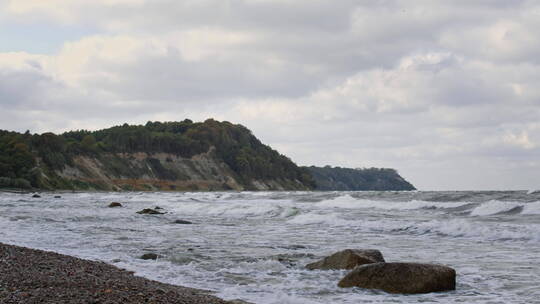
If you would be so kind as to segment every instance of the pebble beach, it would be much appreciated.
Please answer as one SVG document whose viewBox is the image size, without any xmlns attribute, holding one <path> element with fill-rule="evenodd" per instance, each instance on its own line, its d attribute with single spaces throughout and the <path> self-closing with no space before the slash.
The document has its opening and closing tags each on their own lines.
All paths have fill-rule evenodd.
<svg viewBox="0 0 540 304">
<path fill-rule="evenodd" d="M 132 303 L 177 303 L 194 304 L 198 303 L 219 304 L 231 303 L 213 296 L 202 290 L 166 284 L 136 276 L 131 272 L 100 262 L 85 260 L 74 257 L 41 250 L 37 250 L 0 243 L 0 303 L 10 304 L 21 303 Z"/>
</svg>

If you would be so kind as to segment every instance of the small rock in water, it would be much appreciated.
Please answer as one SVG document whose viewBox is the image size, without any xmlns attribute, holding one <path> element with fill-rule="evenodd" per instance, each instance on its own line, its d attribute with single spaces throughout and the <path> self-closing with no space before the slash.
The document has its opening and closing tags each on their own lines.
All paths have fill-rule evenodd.
<svg viewBox="0 0 540 304">
<path fill-rule="evenodd" d="M 357 267 L 344 277 L 338 284 L 339 287 L 358 287 L 372 289 L 379 289 L 391 293 L 400 293 L 407 294 L 426 293 L 444 291 L 455 290 L 456 276 L 455 270 L 446 266 L 430 264 L 410 263 L 374 263 Z"/>
<path fill-rule="evenodd" d="M 154 209 L 157 210 L 161 210 L 164 208 L 158 207 L 160 206 L 155 206 Z"/>
<path fill-rule="evenodd" d="M 140 256 L 140 259 L 147 260 L 157 260 L 160 256 L 160 255 L 153 253 L 147 253 Z"/>
<path fill-rule="evenodd" d="M 184 220 L 179 219 L 177 220 L 176 220 L 172 223 L 177 224 L 193 224 L 192 222 Z"/>
<path fill-rule="evenodd" d="M 292 250 L 304 249 L 307 249 L 307 247 L 303 245 L 292 245 L 285 247 Z"/>
<path fill-rule="evenodd" d="M 41 196 L 39 194 L 35 194 L 31 196 L 34 198 L 41 198 Z"/>
<path fill-rule="evenodd" d="M 306 265 L 306 269 L 307 268 L 311 270 L 318 269 L 324 270 L 335 269 L 351 269 L 359 265 L 369 264 L 374 263 L 385 262 L 381 252 L 379 250 L 369 249 L 365 250 L 357 249 L 347 249 L 342 251 L 335 253 L 330 256 L 326 257 L 322 260 Z"/>
<path fill-rule="evenodd" d="M 61 196 L 60 195 L 56 195 L 56 196 L 53 197 L 55 198 L 61 198 Z"/>
<path fill-rule="evenodd" d="M 139 214 L 165 214 L 162 212 L 160 212 L 153 209 L 152 209 L 147 208 L 137 212 Z"/>
<path fill-rule="evenodd" d="M 110 208 L 118 207 L 122 207 L 122 204 L 118 202 L 112 202 L 107 206 Z"/>
</svg>

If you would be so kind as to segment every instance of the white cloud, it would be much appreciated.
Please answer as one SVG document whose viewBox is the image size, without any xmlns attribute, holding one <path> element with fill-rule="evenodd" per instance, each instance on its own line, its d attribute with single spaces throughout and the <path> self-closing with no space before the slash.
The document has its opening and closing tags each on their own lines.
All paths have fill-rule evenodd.
<svg viewBox="0 0 540 304">
<path fill-rule="evenodd" d="M 526 149 L 532 149 L 538 146 L 537 145 L 537 144 L 531 141 L 527 132 L 525 131 L 520 132 L 522 133 L 516 134 L 512 133 L 508 133 L 504 136 L 503 141 L 508 144 L 513 145 Z"/>
<path fill-rule="evenodd" d="M 421 188 L 527 188 L 540 165 L 536 160 L 540 147 L 540 128 L 537 121 L 540 116 L 540 63 L 537 55 L 540 50 L 540 8 L 533 1 L 519 1 L 510 5 L 505 1 L 381 1 L 231 1 L 57 0 L 45 1 L 18 0 L 1 3 L 3 22 L 72 25 L 85 25 L 99 29 L 99 33 L 73 41 L 67 41 L 57 54 L 0 53 L 0 128 L 40 131 L 104 127 L 125 122 L 143 123 L 148 120 L 204 119 L 211 117 L 245 124 L 266 142 L 303 164 L 396 167 Z M 511 185 L 508 178 L 500 178 L 502 171 L 515 176 Z"/>
</svg>

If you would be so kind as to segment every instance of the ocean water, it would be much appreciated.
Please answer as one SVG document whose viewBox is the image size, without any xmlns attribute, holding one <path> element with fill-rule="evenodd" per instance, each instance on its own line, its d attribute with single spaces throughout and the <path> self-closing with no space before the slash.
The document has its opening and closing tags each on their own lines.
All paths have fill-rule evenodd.
<svg viewBox="0 0 540 304">
<path fill-rule="evenodd" d="M 197 193 L 62 193 L 60 198 L 54 198 L 54 193 L 42 193 L 42 198 L 33 198 L 28 194 L 0 193 L 0 242 L 53 251 L 93 260 L 99 260 L 134 271 L 138 275 L 164 282 L 211 290 L 224 299 L 239 299 L 257 303 L 540 303 L 540 192 L 508 192 L 219 192 Z M 398 295 L 357 288 L 341 289 L 336 284 L 348 271 L 310 271 L 303 268 L 306 264 L 345 248 L 379 249 L 387 261 L 438 263 L 453 267 L 457 272 L 457 291 L 416 295 Z M 163 215 L 139 215 L 135 211 L 156 206 L 163 208 L 167 213 Z M 149 251 L 163 256 L 156 261 L 140 260 L 140 256 Z M 122 202 L 123 208 L 107 208 L 112 201 Z M 192 225 L 173 224 L 178 219 L 192 221 Z"/>
</svg>

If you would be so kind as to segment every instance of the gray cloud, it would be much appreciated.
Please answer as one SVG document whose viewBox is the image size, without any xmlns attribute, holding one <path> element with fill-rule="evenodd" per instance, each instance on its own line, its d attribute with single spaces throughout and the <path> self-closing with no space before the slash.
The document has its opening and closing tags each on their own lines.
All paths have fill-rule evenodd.
<svg viewBox="0 0 540 304">
<path fill-rule="evenodd" d="M 241 123 L 252 129 L 257 136 L 301 164 L 395 167 L 422 189 L 537 188 L 540 164 L 537 158 L 540 147 L 540 90 L 537 85 L 540 80 L 538 53 L 540 49 L 540 5 L 533 1 L 389 1 L 282 1 L 278 0 L 180 1 L 106 1 L 58 0 L 55 6 L 32 0 L 16 0 L 1 4 L 3 22 L 15 24 L 24 18 L 38 21 L 44 26 L 57 22 L 56 26 L 84 26 L 100 29 L 96 35 L 66 43 L 59 54 L 44 56 L 0 53 L 0 128 L 38 131 L 97 128 L 125 122 L 140 123 L 150 120 L 204 119 L 209 117 Z"/>
</svg>

